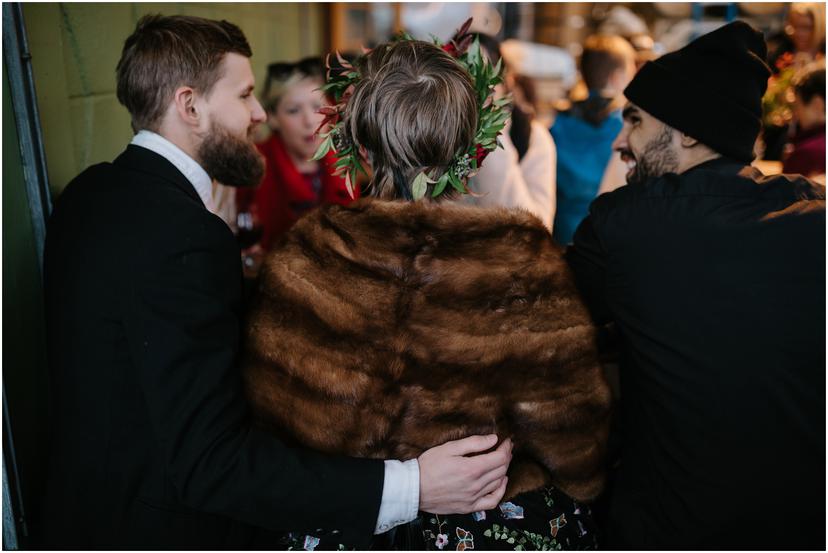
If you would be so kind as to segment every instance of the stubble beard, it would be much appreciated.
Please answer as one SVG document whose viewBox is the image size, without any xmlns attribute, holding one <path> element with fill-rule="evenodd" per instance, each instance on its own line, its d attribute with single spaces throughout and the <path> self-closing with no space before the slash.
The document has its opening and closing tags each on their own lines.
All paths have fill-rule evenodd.
<svg viewBox="0 0 828 553">
<path fill-rule="evenodd" d="M 259 153 L 251 139 L 241 139 L 233 135 L 213 120 L 207 135 L 199 146 L 197 152 L 201 165 L 211 178 L 224 185 L 240 187 L 259 185 L 265 169 L 265 159 Z"/>
<path fill-rule="evenodd" d="M 671 172 L 676 172 L 679 166 L 678 156 L 672 145 L 673 130 L 664 124 L 661 132 L 646 145 L 643 152 L 640 156 L 636 156 L 636 165 L 634 170 L 627 180 L 629 185 L 641 185 L 651 178 L 656 178 Z"/>
</svg>

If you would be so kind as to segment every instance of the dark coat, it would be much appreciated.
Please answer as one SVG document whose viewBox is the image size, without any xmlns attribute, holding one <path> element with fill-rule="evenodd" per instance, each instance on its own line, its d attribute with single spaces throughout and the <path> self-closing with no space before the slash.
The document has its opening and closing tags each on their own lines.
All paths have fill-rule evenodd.
<svg viewBox="0 0 828 553">
<path fill-rule="evenodd" d="M 302 218 L 263 264 L 258 293 L 252 307 L 245 349 L 245 373 L 252 401 L 263 420 L 314 449 L 363 457 L 412 459 L 431 446 L 477 433 L 512 436 L 515 446 L 507 496 L 553 483 L 578 500 L 592 499 L 600 492 L 604 479 L 604 456 L 609 418 L 610 394 L 598 361 L 594 328 L 559 249 L 542 223 L 528 212 L 423 202 L 396 202 L 362 199 L 349 207 L 327 206 Z"/>
<path fill-rule="evenodd" d="M 242 279 L 239 251 L 226 224 L 206 210 L 191 184 L 166 159 L 141 147 L 131 146 L 113 162 L 91 167 L 70 183 L 60 198 L 49 223 L 45 255 L 45 286 L 53 408 L 53 445 L 45 521 L 48 548 L 241 548 L 254 544 L 253 525 L 273 530 L 310 528 L 319 525 L 354 529 L 356 543 L 366 543 L 373 533 L 383 482 L 382 462 L 327 458 L 312 452 L 288 449 L 271 435 L 253 429 L 236 362 L 240 330 L 239 315 Z"/>
<path fill-rule="evenodd" d="M 701 164 L 680 175 L 668 174 L 639 186 L 627 186 L 595 199 L 588 217 L 577 230 L 568 258 L 597 318 L 615 321 L 623 338 L 625 359 L 621 369 L 621 404 L 624 445 L 610 508 L 610 546 L 642 548 L 825 548 L 825 189 L 797 176 L 762 177 L 757 170 L 723 158 Z"/>
</svg>

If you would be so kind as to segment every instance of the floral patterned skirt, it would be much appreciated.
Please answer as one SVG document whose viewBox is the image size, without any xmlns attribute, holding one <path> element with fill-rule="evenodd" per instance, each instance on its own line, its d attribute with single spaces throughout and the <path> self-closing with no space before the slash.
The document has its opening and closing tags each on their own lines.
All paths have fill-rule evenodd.
<svg viewBox="0 0 828 553">
<path fill-rule="evenodd" d="M 374 548 L 384 550 L 441 550 L 445 551 L 494 550 L 532 551 L 596 549 L 598 545 L 596 526 L 589 507 L 574 500 L 555 488 L 550 487 L 523 493 L 491 510 L 464 515 L 437 515 L 422 513 L 415 521 L 397 528 L 378 538 Z M 339 531 L 327 532 L 320 530 L 313 535 L 293 533 L 286 534 L 281 544 L 285 549 L 300 550 L 344 550 L 354 548 L 341 542 Z"/>
<path fill-rule="evenodd" d="M 589 507 L 578 503 L 555 488 L 545 488 L 523 493 L 491 510 L 477 512 L 470 515 L 423 515 L 423 534 L 426 549 L 461 551 L 468 550 L 514 550 L 518 551 L 597 549 L 597 531 Z"/>
</svg>

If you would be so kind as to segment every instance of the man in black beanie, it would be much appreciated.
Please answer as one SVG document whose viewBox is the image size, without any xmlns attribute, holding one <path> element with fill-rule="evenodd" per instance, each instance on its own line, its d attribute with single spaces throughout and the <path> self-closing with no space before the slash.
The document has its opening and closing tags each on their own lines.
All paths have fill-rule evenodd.
<svg viewBox="0 0 828 553">
<path fill-rule="evenodd" d="M 625 124 L 614 145 L 629 165 L 628 185 L 596 199 L 566 255 L 598 322 L 614 321 L 622 342 L 620 403 L 621 457 L 609 496 L 608 541 L 613 548 L 708 549 L 825 549 L 825 189 L 797 175 L 766 177 L 750 166 L 754 142 L 760 130 L 761 102 L 769 74 L 762 35 L 743 22 L 732 22 L 678 50 L 644 66 L 626 90 Z"/>
</svg>

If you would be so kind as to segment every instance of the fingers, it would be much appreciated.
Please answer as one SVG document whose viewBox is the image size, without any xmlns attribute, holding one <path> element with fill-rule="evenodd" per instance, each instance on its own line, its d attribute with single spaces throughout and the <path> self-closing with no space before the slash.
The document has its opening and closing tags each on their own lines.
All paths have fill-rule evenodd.
<svg viewBox="0 0 828 553">
<path fill-rule="evenodd" d="M 497 441 L 497 435 L 492 434 L 484 436 L 472 436 L 458 440 L 446 442 L 443 447 L 447 448 L 448 452 L 453 455 L 462 456 L 474 453 L 485 451 L 489 449 L 495 445 Z"/>
<path fill-rule="evenodd" d="M 505 475 L 501 475 L 488 481 L 481 489 L 473 498 L 475 502 L 488 495 L 494 492 L 502 485 L 502 481 Z"/>
<path fill-rule="evenodd" d="M 508 477 L 503 477 L 498 487 L 492 492 L 478 499 L 474 504 L 473 511 L 477 511 L 493 509 L 499 504 L 505 492 L 508 482 Z"/>
<path fill-rule="evenodd" d="M 495 451 L 469 458 L 469 460 L 473 465 L 477 475 L 484 475 L 499 468 L 507 469 L 511 459 L 512 443 L 510 439 L 505 439 Z"/>
<path fill-rule="evenodd" d="M 483 475 L 478 481 L 480 484 L 480 490 L 475 494 L 474 498 L 475 500 L 494 491 L 500 485 L 502 478 L 506 476 L 508 469 L 508 465 L 501 465 Z"/>
<path fill-rule="evenodd" d="M 507 453 L 511 456 L 511 451 L 513 446 L 512 442 L 510 438 L 505 438 L 495 451 L 499 451 Z"/>
</svg>

